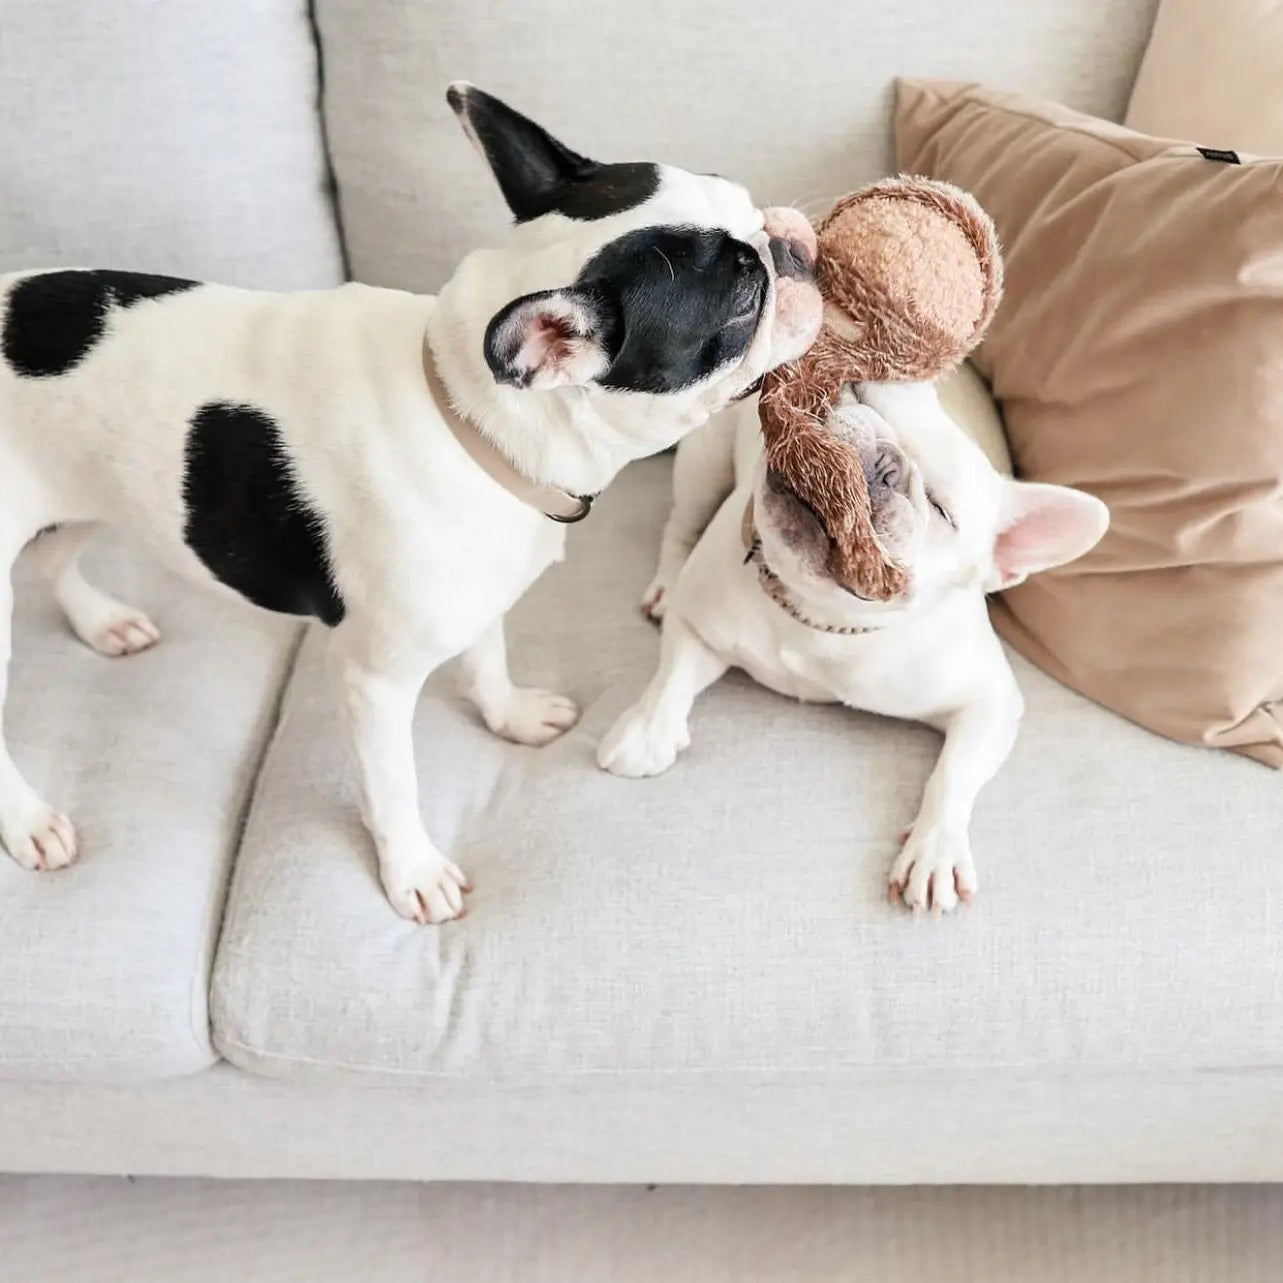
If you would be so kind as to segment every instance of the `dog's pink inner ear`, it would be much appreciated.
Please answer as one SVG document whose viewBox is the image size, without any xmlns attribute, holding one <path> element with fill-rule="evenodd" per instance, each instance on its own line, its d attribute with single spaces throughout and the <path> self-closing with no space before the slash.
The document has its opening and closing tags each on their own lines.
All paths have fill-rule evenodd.
<svg viewBox="0 0 1283 1283">
<path fill-rule="evenodd" d="M 1105 533 L 1109 518 L 1106 506 L 1090 495 L 1066 487 L 1037 483 L 1008 482 L 1002 510 L 1002 527 L 997 535 L 994 551 L 995 576 L 988 589 L 993 591 L 1011 587 L 1033 574 L 1069 562 L 1089 551 Z"/>
<path fill-rule="evenodd" d="M 609 362 L 601 337 L 601 321 L 591 300 L 580 297 L 576 290 L 549 291 L 519 299 L 494 318 L 486 335 L 486 357 L 497 381 L 523 388 L 545 389 L 588 382 L 606 372 Z"/>
<path fill-rule="evenodd" d="M 520 363 L 528 369 L 553 368 L 561 366 L 574 358 L 576 334 L 571 324 L 567 319 L 549 314 L 541 314 L 533 318 L 519 354 Z"/>
<path fill-rule="evenodd" d="M 585 383 L 605 372 L 608 363 L 596 337 L 580 318 L 553 311 L 536 312 L 529 317 L 514 363 L 524 378 L 525 386 L 538 389 Z"/>
</svg>

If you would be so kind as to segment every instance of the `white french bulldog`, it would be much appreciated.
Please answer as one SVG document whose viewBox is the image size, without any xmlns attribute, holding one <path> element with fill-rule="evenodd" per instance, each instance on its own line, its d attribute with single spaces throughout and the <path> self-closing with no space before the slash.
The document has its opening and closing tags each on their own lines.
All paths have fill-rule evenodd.
<svg viewBox="0 0 1283 1283">
<path fill-rule="evenodd" d="M 459 654 L 469 695 L 492 731 L 523 744 L 544 745 L 576 722 L 574 703 L 546 690 L 515 688 L 508 674 L 502 616 L 564 548 L 564 522 L 584 518 L 595 496 L 628 461 L 666 448 L 808 346 L 818 330 L 821 304 L 813 279 L 814 232 L 796 210 L 760 210 L 737 184 L 659 164 L 599 164 L 576 154 L 500 101 L 460 83 L 447 99 L 490 166 L 517 223 L 504 246 L 472 253 L 437 298 L 353 284 L 315 293 L 273 294 L 118 271 L 58 270 L 0 276 L 0 566 L 7 567 L 30 540 L 75 633 L 105 655 L 129 655 L 159 640 L 151 620 L 87 583 L 76 562 L 98 522 L 128 527 L 178 572 L 261 608 L 317 618 L 331 630 L 329 647 L 386 893 L 399 914 L 438 923 L 462 912 L 466 877 L 429 839 L 420 816 L 410 723 L 426 674 Z M 73 826 L 27 784 L 0 740 L 0 840 L 28 869 L 59 869 L 77 855 Z M 10 653 L 11 586 L 0 577 L 0 706 Z"/>
<path fill-rule="evenodd" d="M 898 599 L 878 604 L 856 598 L 826 572 L 830 539 L 815 515 L 765 465 L 754 400 L 728 412 L 680 444 L 675 465 L 673 510 L 664 533 L 659 570 L 642 606 L 663 621 L 659 668 L 640 700 L 620 717 L 599 746 L 599 763 L 619 776 L 640 777 L 664 772 L 689 743 L 688 717 L 696 696 L 734 665 L 777 692 L 802 700 L 825 701 L 926 723 L 944 732 L 944 744 L 918 813 L 890 873 L 891 895 L 914 910 L 948 911 L 974 894 L 978 885 L 969 842 L 969 823 L 976 797 L 1010 752 L 1023 711 L 1022 697 L 986 609 L 985 593 L 1015 585 L 1033 573 L 1071 561 L 1093 547 L 1108 528 L 1108 510 L 1098 499 L 1072 489 L 1003 477 L 943 407 L 933 384 L 862 385 L 847 392 L 831 413 L 858 444 L 874 503 L 896 504 L 903 511 L 894 558 L 910 571 L 910 588 Z"/>
</svg>

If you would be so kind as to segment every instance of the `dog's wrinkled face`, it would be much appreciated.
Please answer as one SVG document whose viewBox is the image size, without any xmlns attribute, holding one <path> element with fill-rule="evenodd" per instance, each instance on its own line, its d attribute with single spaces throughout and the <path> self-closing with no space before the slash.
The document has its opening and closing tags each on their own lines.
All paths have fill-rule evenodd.
<svg viewBox="0 0 1283 1283">
<path fill-rule="evenodd" d="M 803 353 L 818 332 L 822 304 L 814 280 L 815 236 L 806 218 L 795 210 L 759 210 L 742 187 L 724 179 L 652 163 L 600 164 L 575 154 L 537 125 L 473 86 L 452 85 L 448 100 L 490 166 L 517 223 L 509 249 L 521 256 L 518 286 L 523 289 L 492 313 L 485 332 L 485 359 L 497 384 L 536 390 L 578 385 L 602 394 L 641 393 L 678 397 L 703 413 L 713 413 L 750 389 L 766 371 Z"/>
<path fill-rule="evenodd" d="M 876 623 L 878 616 L 936 602 L 949 588 L 970 587 L 986 592 L 1013 586 L 1031 574 L 1073 560 L 1093 547 L 1108 527 L 1108 509 L 1096 498 L 1066 487 L 1015 481 L 999 473 L 961 427 L 943 411 L 933 384 L 868 384 L 847 390 L 832 409 L 826 426 L 852 444 L 867 483 L 872 525 L 883 554 L 908 572 L 907 591 L 889 602 L 862 602 L 836 580 L 831 569 L 832 542 L 819 517 L 792 492 L 785 480 L 762 464 L 756 482 L 757 525 L 767 563 L 808 609 L 827 622 Z"/>
</svg>

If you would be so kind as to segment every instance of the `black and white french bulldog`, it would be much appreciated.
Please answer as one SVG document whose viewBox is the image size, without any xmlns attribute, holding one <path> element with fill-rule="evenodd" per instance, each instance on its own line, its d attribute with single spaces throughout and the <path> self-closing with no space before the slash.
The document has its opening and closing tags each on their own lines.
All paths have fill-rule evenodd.
<svg viewBox="0 0 1283 1283">
<path fill-rule="evenodd" d="M 500 101 L 466 84 L 452 85 L 447 99 L 492 170 L 516 222 L 504 246 L 472 253 L 436 298 L 356 285 L 281 295 L 116 271 L 58 270 L 0 276 L 0 556 L 7 567 L 29 541 L 75 633 L 104 655 L 131 655 L 160 639 L 151 620 L 85 582 L 76 561 L 99 522 L 129 526 L 174 569 L 264 609 L 317 618 L 324 624 L 386 893 L 399 914 L 426 923 L 459 916 L 468 881 L 427 836 L 420 817 L 410 723 L 426 674 L 458 654 L 471 698 L 492 731 L 523 744 L 544 745 L 576 722 L 575 704 L 556 693 L 513 687 L 506 663 L 502 616 L 548 565 L 563 556 L 564 522 L 585 516 L 594 495 L 629 461 L 668 447 L 811 343 L 820 318 L 810 227 L 796 210 L 760 210 L 736 183 L 656 163 L 600 164 L 578 155 Z M 0 742 L 0 836 L 12 857 L 31 870 L 67 866 L 78 851 L 73 826 L 29 786 Z M 6 574 L 0 593 L 0 703 L 10 651 L 12 591 Z"/>
</svg>

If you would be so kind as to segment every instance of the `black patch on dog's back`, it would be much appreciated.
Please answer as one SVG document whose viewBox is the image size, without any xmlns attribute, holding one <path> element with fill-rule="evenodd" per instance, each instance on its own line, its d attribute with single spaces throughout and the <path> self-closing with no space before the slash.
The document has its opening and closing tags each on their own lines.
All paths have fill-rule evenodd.
<svg viewBox="0 0 1283 1283">
<path fill-rule="evenodd" d="M 218 580 L 263 608 L 293 615 L 312 615 L 331 627 L 343 620 L 346 607 L 332 580 L 325 520 L 302 498 L 276 423 L 266 413 L 247 405 L 215 402 L 202 406 L 193 417 L 186 444 L 183 495 L 186 508 L 185 541 Z"/>
<path fill-rule="evenodd" d="M 107 270 L 68 270 L 46 272 L 20 279 L 9 291 L 3 331 L 3 355 L 16 374 L 33 378 L 46 378 L 65 374 L 82 362 L 102 336 L 112 306 L 124 308 L 144 299 L 153 299 L 194 288 L 199 282 L 172 277 Z"/>
</svg>

